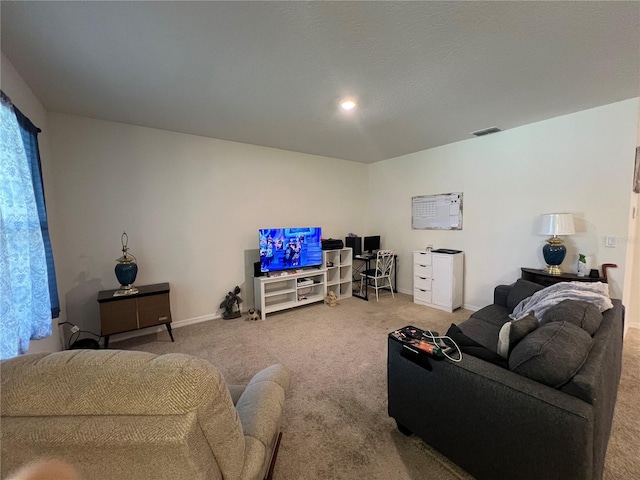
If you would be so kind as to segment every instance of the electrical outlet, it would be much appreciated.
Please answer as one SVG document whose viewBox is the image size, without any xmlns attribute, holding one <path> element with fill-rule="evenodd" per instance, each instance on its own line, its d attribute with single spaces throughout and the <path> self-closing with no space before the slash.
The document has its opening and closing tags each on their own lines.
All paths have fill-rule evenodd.
<svg viewBox="0 0 640 480">
<path fill-rule="evenodd" d="M 616 247 L 616 236 L 605 236 L 605 247 L 613 248 Z"/>
<path fill-rule="evenodd" d="M 80 331 L 80 328 L 78 326 L 74 325 L 73 325 L 70 330 L 72 334 L 73 332 L 74 334 Z"/>
</svg>

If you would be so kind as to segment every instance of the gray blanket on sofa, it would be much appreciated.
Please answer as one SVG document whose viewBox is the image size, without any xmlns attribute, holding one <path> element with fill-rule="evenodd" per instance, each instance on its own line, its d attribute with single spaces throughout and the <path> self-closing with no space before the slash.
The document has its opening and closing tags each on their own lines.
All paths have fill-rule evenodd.
<svg viewBox="0 0 640 480">
<path fill-rule="evenodd" d="M 561 282 L 540 290 L 529 297 L 521 301 L 514 309 L 510 316 L 513 320 L 521 318 L 533 311 L 535 317 L 540 321 L 543 317 L 544 313 L 551 307 L 567 299 L 587 301 L 597 306 L 601 312 L 609 309 L 613 307 L 609 294 L 608 284 L 600 282 L 593 282 L 589 283 L 581 282 Z"/>
</svg>

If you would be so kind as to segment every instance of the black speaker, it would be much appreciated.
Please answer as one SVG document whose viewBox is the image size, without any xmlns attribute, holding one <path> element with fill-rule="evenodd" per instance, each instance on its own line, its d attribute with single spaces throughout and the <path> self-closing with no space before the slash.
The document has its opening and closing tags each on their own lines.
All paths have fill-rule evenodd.
<svg viewBox="0 0 640 480">
<path fill-rule="evenodd" d="M 264 272 L 261 271 L 261 263 L 259 260 L 258 262 L 254 262 L 254 277 L 260 277 L 265 275 Z"/>
<path fill-rule="evenodd" d="M 362 238 L 360 237 L 345 237 L 345 246 L 353 249 L 353 255 L 361 255 L 362 253 Z"/>
</svg>

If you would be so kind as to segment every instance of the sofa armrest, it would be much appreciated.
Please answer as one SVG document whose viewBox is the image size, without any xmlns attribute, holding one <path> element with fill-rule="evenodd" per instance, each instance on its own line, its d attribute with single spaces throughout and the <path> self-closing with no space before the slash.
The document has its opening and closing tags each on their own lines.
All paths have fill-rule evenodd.
<svg viewBox="0 0 640 480">
<path fill-rule="evenodd" d="M 499 285 L 495 287 L 494 292 L 494 304 L 500 305 L 506 307 L 507 307 L 507 299 L 510 291 L 513 286 L 513 284 L 509 285 Z"/>
<path fill-rule="evenodd" d="M 400 425 L 417 434 L 433 447 L 479 479 L 560 480 L 570 478 L 591 479 L 593 458 L 593 412 L 591 406 L 581 400 L 479 359 L 467 355 L 460 363 L 429 359 L 429 369 L 401 356 L 399 343 L 390 340 L 388 366 L 389 413 Z"/>
</svg>

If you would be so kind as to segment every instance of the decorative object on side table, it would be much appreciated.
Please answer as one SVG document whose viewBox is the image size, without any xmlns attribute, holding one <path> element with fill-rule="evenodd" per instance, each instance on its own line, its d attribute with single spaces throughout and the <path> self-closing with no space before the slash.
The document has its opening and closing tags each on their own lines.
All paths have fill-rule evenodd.
<svg viewBox="0 0 640 480">
<path fill-rule="evenodd" d="M 560 275 L 562 272 L 559 266 L 563 262 L 566 255 L 566 248 L 558 235 L 571 235 L 575 233 L 573 215 L 568 213 L 555 213 L 551 214 L 541 214 L 539 234 L 552 235 L 552 237 L 547 240 L 547 244 L 543 247 L 543 255 L 547 265 L 545 271 L 554 275 Z"/>
<path fill-rule="evenodd" d="M 586 256 L 583 254 L 579 254 L 579 257 L 577 267 L 577 274 L 579 277 L 583 277 L 586 275 L 587 271 Z"/>
<path fill-rule="evenodd" d="M 240 304 L 243 300 L 238 296 L 241 291 L 240 286 L 236 286 L 232 292 L 228 292 L 223 302 L 221 302 L 220 307 L 226 309 L 223 315 L 223 319 L 232 319 L 241 317 Z"/>
<path fill-rule="evenodd" d="M 122 233 L 121 239 L 123 255 L 116 260 L 117 264 L 115 268 L 115 273 L 117 278 L 121 285 L 119 290 L 114 293 L 114 296 L 137 294 L 138 290 L 133 284 L 135 281 L 137 275 L 138 269 L 135 256 L 134 256 L 128 252 L 128 237 L 125 231 Z"/>
</svg>

